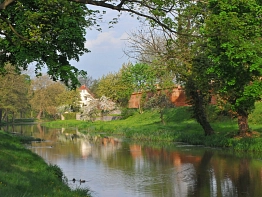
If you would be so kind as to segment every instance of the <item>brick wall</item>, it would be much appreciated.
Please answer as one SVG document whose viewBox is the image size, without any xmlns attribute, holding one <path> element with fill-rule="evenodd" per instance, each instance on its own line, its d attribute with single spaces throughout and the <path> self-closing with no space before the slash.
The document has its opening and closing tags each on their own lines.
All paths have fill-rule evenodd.
<svg viewBox="0 0 262 197">
<path fill-rule="evenodd" d="M 179 86 L 175 88 L 174 87 L 170 95 L 170 99 L 172 103 L 176 106 L 188 106 L 187 100 L 185 92 L 182 87 Z M 131 108 L 139 108 L 140 101 L 142 93 L 140 92 L 136 93 L 133 93 L 130 98 L 128 107 Z M 216 97 L 214 96 L 212 96 L 210 104 L 216 104 Z"/>
<path fill-rule="evenodd" d="M 184 90 L 180 87 L 177 87 L 173 89 L 170 95 L 170 99 L 172 103 L 174 103 L 175 106 L 187 106 L 186 98 Z M 140 101 L 142 94 L 141 92 L 137 92 L 132 94 L 129 100 L 129 104 L 128 107 L 131 108 L 139 108 Z"/>
</svg>

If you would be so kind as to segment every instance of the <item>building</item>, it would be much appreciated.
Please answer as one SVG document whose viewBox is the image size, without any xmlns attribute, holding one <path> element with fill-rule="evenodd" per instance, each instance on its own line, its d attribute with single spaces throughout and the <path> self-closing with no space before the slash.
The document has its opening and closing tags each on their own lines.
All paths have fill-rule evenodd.
<svg viewBox="0 0 262 197">
<path fill-rule="evenodd" d="M 80 94 L 80 107 L 87 106 L 89 105 L 90 101 L 94 100 L 95 99 L 89 89 L 84 85 L 83 85 L 79 88 Z"/>
</svg>

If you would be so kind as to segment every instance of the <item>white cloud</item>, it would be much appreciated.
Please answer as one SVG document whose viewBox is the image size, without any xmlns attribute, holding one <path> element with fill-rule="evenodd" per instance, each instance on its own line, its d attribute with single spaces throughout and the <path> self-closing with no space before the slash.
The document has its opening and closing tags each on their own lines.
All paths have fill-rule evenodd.
<svg viewBox="0 0 262 197">
<path fill-rule="evenodd" d="M 128 38 L 128 34 L 126 33 L 122 33 L 122 35 L 117 35 L 117 32 L 113 31 L 107 31 L 109 32 L 105 32 L 99 33 L 95 39 L 86 40 L 85 47 L 91 50 L 92 51 L 93 49 L 98 50 L 96 49 L 103 50 L 110 50 L 120 48 L 122 48 L 124 44 L 126 39 Z"/>
</svg>

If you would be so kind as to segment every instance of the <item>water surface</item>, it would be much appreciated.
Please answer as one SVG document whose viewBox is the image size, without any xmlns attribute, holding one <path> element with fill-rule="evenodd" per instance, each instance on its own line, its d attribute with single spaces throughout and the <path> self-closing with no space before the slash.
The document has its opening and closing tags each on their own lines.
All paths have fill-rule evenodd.
<svg viewBox="0 0 262 197">
<path fill-rule="evenodd" d="M 90 139 L 90 135 L 83 135 L 74 128 L 70 129 L 48 129 L 39 125 L 24 125 L 7 128 L 11 132 L 17 132 L 24 135 L 30 135 L 47 140 L 42 142 L 33 142 L 29 146 L 30 149 L 42 157 L 49 163 L 56 164 L 61 167 L 68 181 L 69 186 L 73 188 L 82 187 L 90 189 L 93 197 L 204 197 L 238 197 L 236 196 L 255 197 L 262 196 L 262 155 L 240 154 L 229 153 L 231 151 L 192 146 L 176 143 L 168 144 L 136 143 L 114 138 L 94 138 Z M 79 183 L 80 178 L 87 181 L 84 183 Z M 71 181 L 74 177 L 77 181 Z"/>
</svg>

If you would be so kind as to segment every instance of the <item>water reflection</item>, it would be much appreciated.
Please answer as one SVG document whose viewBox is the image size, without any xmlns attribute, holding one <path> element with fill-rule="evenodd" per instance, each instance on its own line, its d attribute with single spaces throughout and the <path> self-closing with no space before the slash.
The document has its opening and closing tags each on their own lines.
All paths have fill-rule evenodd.
<svg viewBox="0 0 262 197">
<path fill-rule="evenodd" d="M 225 151 L 182 145 L 184 144 L 160 145 L 127 142 L 114 138 L 97 138 L 88 134 L 84 135 L 76 129 L 48 129 L 38 125 L 25 127 L 25 124 L 22 129 L 18 125 L 17 130 L 13 127 L 11 132 L 18 132 L 25 135 L 32 135 L 39 138 L 44 138 L 46 141 L 38 143 L 32 141 L 31 150 L 43 157 L 46 161 L 60 166 L 69 180 L 76 179 L 76 182 L 70 181 L 68 182 L 71 188 L 82 187 L 89 187 L 93 192 L 93 197 L 123 197 L 121 196 L 129 197 L 133 196 L 146 197 L 212 197 L 260 196 L 262 192 L 262 161 L 260 156 L 252 158 L 248 155 L 239 155 L 230 154 Z M 80 184 L 79 179 L 85 179 L 86 182 Z"/>
</svg>

